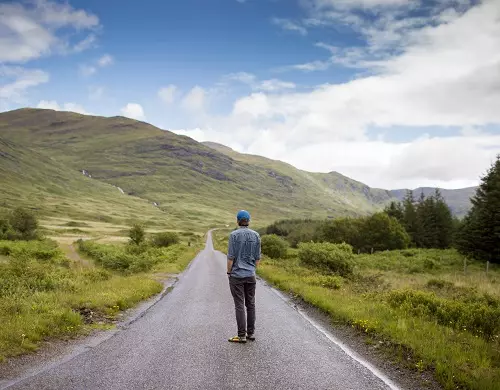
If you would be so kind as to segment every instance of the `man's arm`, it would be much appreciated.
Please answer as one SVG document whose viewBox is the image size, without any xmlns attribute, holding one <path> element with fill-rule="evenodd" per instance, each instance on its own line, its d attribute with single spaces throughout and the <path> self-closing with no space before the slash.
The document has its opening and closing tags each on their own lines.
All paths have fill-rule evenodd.
<svg viewBox="0 0 500 390">
<path fill-rule="evenodd" d="M 227 261 L 227 272 L 228 274 L 231 273 L 234 260 L 235 257 L 234 250 L 233 236 L 231 235 L 230 234 L 228 242 Z"/>
<path fill-rule="evenodd" d="M 255 252 L 255 260 L 256 258 L 255 264 L 256 268 L 259 266 L 261 258 L 261 240 L 259 235 L 257 238 L 257 244 Z"/>
</svg>

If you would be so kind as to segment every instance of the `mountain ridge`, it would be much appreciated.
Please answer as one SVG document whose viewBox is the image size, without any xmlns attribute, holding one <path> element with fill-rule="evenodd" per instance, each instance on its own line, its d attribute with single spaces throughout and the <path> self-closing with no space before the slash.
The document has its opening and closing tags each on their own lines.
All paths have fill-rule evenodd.
<svg viewBox="0 0 500 390">
<path fill-rule="evenodd" d="M 85 169 L 96 180 L 122 188 L 127 194 L 156 203 L 161 211 L 170 218 L 203 224 L 233 222 L 234 211 L 241 208 L 250 208 L 257 219 L 267 222 L 288 217 L 313 218 L 365 215 L 381 209 L 394 198 L 388 190 L 375 189 L 335 172 L 325 174 L 302 171 L 288 164 L 258 156 L 240 154 L 225 146 L 212 143 L 208 145 L 140 121 L 118 116 L 108 118 L 58 111 L 27 108 L 0 113 L 0 137 L 52 159 L 79 174 Z"/>
</svg>

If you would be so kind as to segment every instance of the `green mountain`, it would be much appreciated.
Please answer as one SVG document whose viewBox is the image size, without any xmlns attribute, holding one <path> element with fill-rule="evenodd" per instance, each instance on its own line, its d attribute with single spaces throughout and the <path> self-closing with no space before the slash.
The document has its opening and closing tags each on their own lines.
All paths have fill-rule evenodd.
<svg viewBox="0 0 500 390">
<path fill-rule="evenodd" d="M 197 226 L 233 223 L 235 211 L 243 207 L 251 210 L 256 220 L 266 223 L 276 219 L 293 217 L 314 218 L 367 214 L 383 207 L 393 196 L 389 191 L 372 188 L 334 172 L 326 174 L 304 172 L 284 163 L 257 156 L 239 154 L 222 145 L 198 143 L 190 138 L 159 129 L 149 124 L 122 117 L 105 118 L 51 110 L 21 109 L 0 114 L 0 179 L 3 184 L 0 189 L 3 207 L 24 204 L 39 208 L 43 213 L 74 212 L 91 216 L 114 214 L 113 218 L 127 220 L 135 216 L 147 219 L 163 219 L 173 224 L 181 222 L 186 225 Z M 123 194 L 115 187 L 121 187 Z"/>
</svg>

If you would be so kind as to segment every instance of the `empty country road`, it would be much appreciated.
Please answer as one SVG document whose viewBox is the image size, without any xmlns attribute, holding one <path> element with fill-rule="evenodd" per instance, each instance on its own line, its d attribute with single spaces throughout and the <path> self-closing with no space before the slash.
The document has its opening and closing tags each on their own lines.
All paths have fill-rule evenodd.
<svg viewBox="0 0 500 390">
<path fill-rule="evenodd" d="M 256 298 L 257 316 L 256 341 L 245 344 L 228 343 L 227 339 L 236 334 L 233 302 L 229 290 L 225 267 L 225 256 L 214 250 L 209 232 L 205 249 L 199 254 L 171 292 L 149 309 L 142 317 L 100 344 L 62 363 L 35 375 L 8 385 L 8 389 L 176 389 L 349 389 L 356 390 L 397 389 L 395 384 L 353 358 L 263 282 L 258 281 Z"/>
</svg>

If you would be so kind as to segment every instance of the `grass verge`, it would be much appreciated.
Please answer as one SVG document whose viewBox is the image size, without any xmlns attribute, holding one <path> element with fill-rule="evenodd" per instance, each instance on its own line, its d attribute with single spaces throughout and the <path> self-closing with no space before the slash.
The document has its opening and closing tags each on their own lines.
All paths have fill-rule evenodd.
<svg viewBox="0 0 500 390">
<path fill-rule="evenodd" d="M 162 278 L 158 273 L 176 274 L 184 270 L 196 253 L 199 247 L 180 244 L 167 248 L 162 248 L 160 255 L 152 261 L 148 269 L 117 270 L 100 266 L 82 267 L 76 263 L 67 259 L 54 241 L 46 240 L 42 241 L 22 242 L 0 241 L 0 317 L 0 362 L 8 358 L 36 350 L 42 341 L 51 338 L 64 338 L 87 333 L 93 328 L 112 322 L 121 311 L 132 307 L 141 301 L 161 292 L 163 285 L 158 279 Z M 114 245 L 94 244 L 93 248 L 95 252 L 120 253 L 124 246 Z"/>
</svg>

